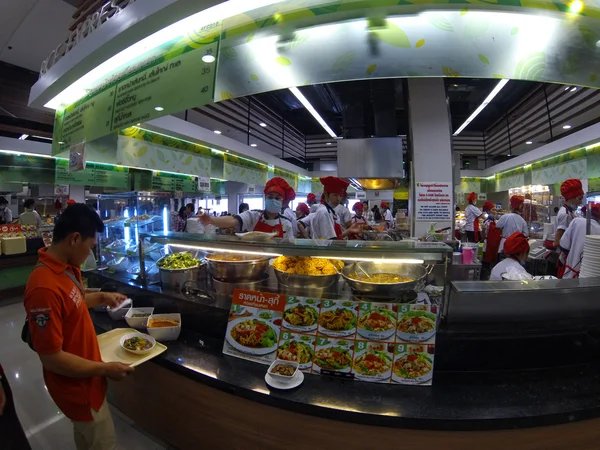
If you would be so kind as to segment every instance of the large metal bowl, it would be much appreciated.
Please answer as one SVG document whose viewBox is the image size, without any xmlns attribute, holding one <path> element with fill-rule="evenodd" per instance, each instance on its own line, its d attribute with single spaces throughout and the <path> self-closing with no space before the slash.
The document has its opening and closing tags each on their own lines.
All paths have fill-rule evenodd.
<svg viewBox="0 0 600 450">
<path fill-rule="evenodd" d="M 173 290 L 179 292 L 180 292 L 187 281 L 202 281 L 205 274 L 206 262 L 200 260 L 199 265 L 194 267 L 181 269 L 169 269 L 160 267 L 161 260 L 170 255 L 165 255 L 164 257 L 158 260 L 156 264 L 159 270 L 160 278 L 163 289 Z"/>
<path fill-rule="evenodd" d="M 394 299 L 400 296 L 404 292 L 412 290 L 417 291 L 430 271 L 425 267 L 419 264 L 371 262 L 363 262 L 345 266 L 341 273 L 343 277 L 347 282 L 355 293 L 385 299 Z M 412 281 L 396 283 L 378 283 L 360 280 L 351 277 L 354 274 L 362 274 L 364 270 L 368 275 L 379 273 L 391 273 L 400 275 L 410 277 Z"/>
<path fill-rule="evenodd" d="M 243 261 L 225 261 L 213 258 L 213 255 L 207 255 L 206 258 L 210 275 L 216 280 L 225 282 L 236 283 L 261 280 L 264 276 L 269 264 L 269 257 L 264 257 L 258 256 L 254 259 L 250 259 Z"/>
<path fill-rule="evenodd" d="M 274 272 L 279 283 L 287 287 L 302 288 L 328 288 L 339 280 L 339 274 L 327 275 L 302 275 L 289 273 L 278 270 L 273 267 Z"/>
</svg>

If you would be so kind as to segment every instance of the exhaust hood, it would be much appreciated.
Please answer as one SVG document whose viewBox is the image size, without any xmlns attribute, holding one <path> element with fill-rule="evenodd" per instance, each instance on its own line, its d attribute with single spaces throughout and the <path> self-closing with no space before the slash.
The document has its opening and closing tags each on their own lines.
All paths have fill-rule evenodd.
<svg viewBox="0 0 600 450">
<path fill-rule="evenodd" d="M 342 178 L 353 178 L 366 190 L 385 190 L 394 189 L 403 177 L 403 140 L 398 137 L 386 137 L 382 138 L 352 139 L 342 139 L 337 142 L 337 154 L 338 176 Z"/>
</svg>

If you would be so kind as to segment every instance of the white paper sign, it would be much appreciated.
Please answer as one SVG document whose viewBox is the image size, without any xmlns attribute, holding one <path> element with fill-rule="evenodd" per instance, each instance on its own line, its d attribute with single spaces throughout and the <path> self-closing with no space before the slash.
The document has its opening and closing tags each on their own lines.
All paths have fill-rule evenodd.
<svg viewBox="0 0 600 450">
<path fill-rule="evenodd" d="M 365 191 L 356 191 L 355 196 L 356 199 L 366 199 L 367 196 Z"/>
<path fill-rule="evenodd" d="M 453 212 L 453 201 L 452 197 L 453 189 L 451 182 L 421 182 L 416 184 L 416 221 L 451 221 Z"/>
<path fill-rule="evenodd" d="M 198 190 L 201 191 L 210 191 L 210 177 L 199 176 L 198 179 Z"/>
</svg>

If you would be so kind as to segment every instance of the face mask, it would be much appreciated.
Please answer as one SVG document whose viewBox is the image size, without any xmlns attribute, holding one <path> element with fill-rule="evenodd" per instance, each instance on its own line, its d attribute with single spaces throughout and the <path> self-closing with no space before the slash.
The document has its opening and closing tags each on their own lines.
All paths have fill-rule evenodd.
<svg viewBox="0 0 600 450">
<path fill-rule="evenodd" d="M 267 198 L 265 201 L 265 207 L 266 211 L 273 213 L 277 213 L 281 212 L 282 206 L 282 201 L 281 201 L 274 199 Z"/>
</svg>

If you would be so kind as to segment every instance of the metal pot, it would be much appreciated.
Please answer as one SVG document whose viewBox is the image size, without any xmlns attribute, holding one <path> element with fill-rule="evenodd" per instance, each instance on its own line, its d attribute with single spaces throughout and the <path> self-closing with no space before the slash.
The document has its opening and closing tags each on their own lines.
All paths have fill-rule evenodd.
<svg viewBox="0 0 600 450">
<path fill-rule="evenodd" d="M 355 293 L 386 299 L 394 299 L 400 296 L 402 292 L 413 290 L 418 292 L 424 281 L 425 277 L 432 271 L 433 265 L 428 268 L 418 264 L 405 264 L 370 262 L 362 262 L 346 266 L 342 271 L 342 275 Z M 368 274 L 383 273 L 390 273 L 410 277 L 412 281 L 396 283 L 377 283 L 359 280 L 350 276 L 357 273 L 362 273 L 362 270 Z"/>
<path fill-rule="evenodd" d="M 235 289 L 252 290 L 260 290 L 261 287 L 267 287 L 269 277 L 266 273 L 261 279 L 256 281 L 246 282 L 233 283 L 225 282 L 214 279 L 211 280 L 214 291 L 216 295 L 225 295 L 229 296 L 233 295 Z"/>
<path fill-rule="evenodd" d="M 168 269 L 160 267 L 160 263 L 164 257 L 157 261 L 157 265 L 159 269 L 160 278 L 163 289 L 168 289 L 180 292 L 187 281 L 201 281 L 204 276 L 205 278 L 206 265 L 206 261 L 200 261 L 199 265 L 194 267 L 182 269 Z"/>
<path fill-rule="evenodd" d="M 287 287 L 304 288 L 328 288 L 339 280 L 339 274 L 327 275 L 306 275 L 294 274 L 283 272 L 273 268 L 274 272 L 279 283 Z"/>
<path fill-rule="evenodd" d="M 208 270 L 210 274 L 215 280 L 225 282 L 234 283 L 260 281 L 264 276 L 269 264 L 269 257 L 257 257 L 257 259 L 242 261 L 227 261 L 212 259 L 210 254 L 206 258 L 208 265 Z"/>
</svg>

